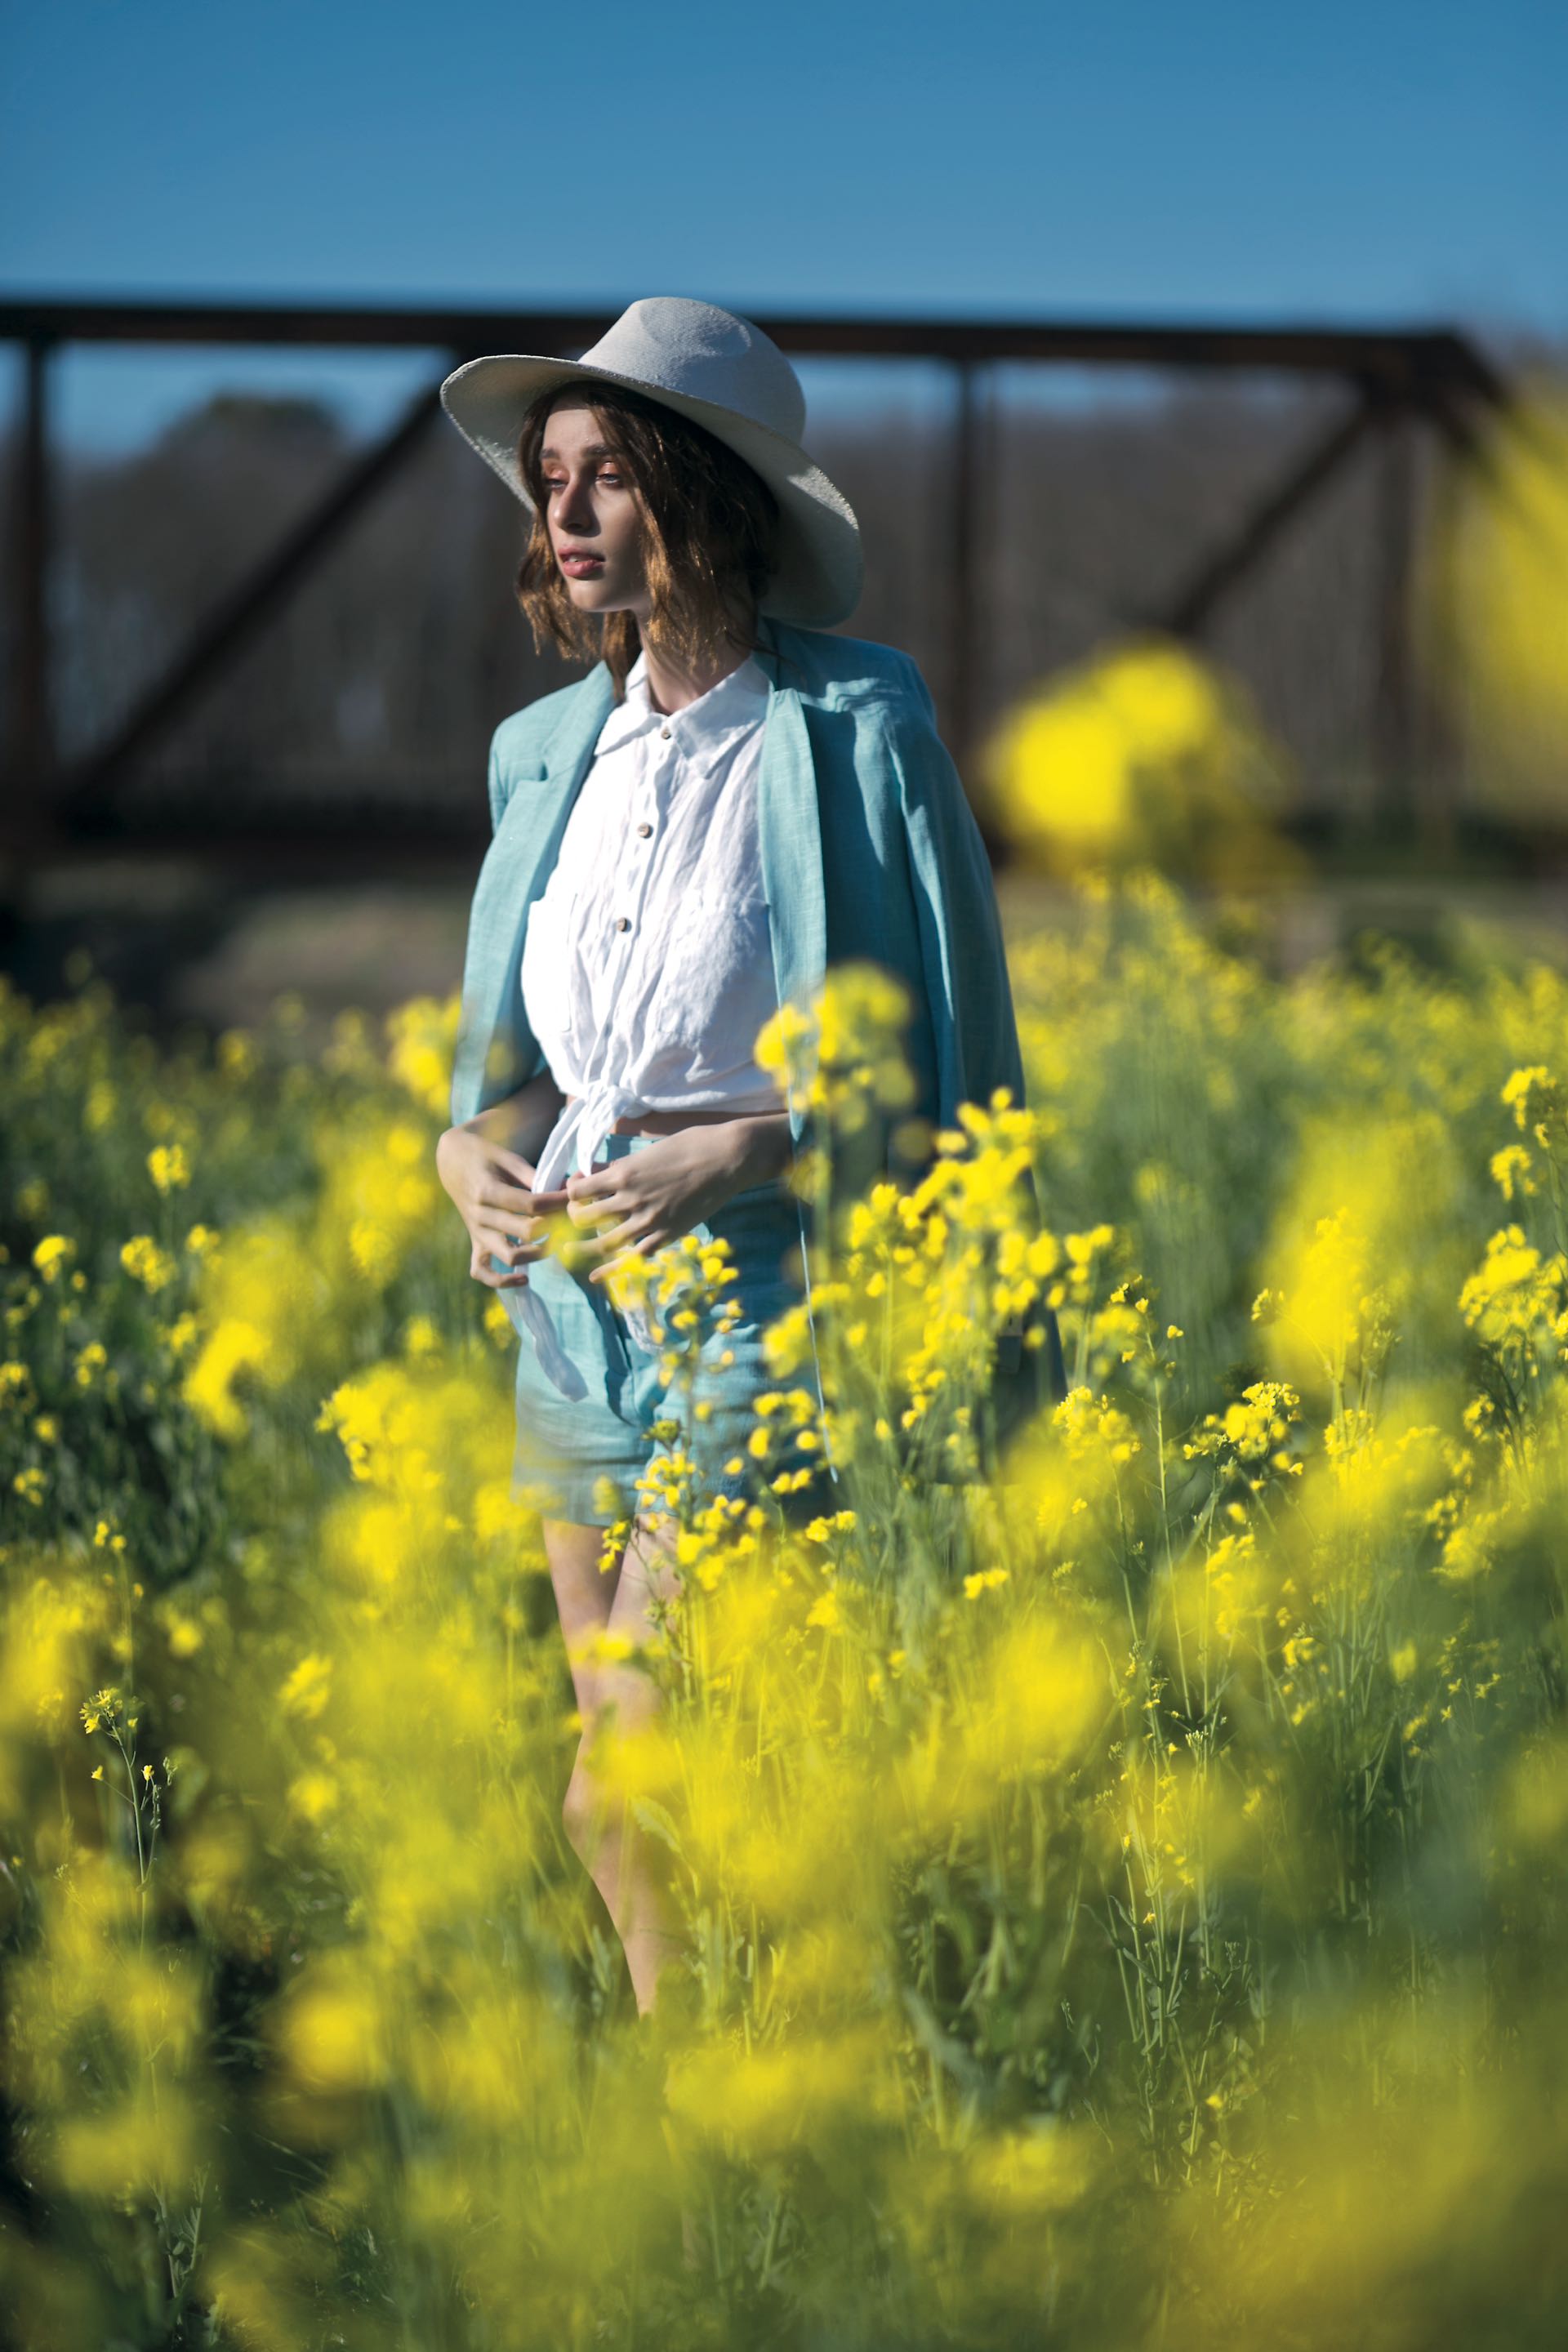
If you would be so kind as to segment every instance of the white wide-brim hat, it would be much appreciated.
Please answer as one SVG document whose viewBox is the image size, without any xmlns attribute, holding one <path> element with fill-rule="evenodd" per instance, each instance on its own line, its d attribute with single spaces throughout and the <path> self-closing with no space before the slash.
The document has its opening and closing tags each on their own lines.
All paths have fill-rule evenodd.
<svg viewBox="0 0 1568 2352">
<path fill-rule="evenodd" d="M 632 388 L 696 421 L 742 457 L 773 490 L 780 508 L 779 565 L 758 600 L 761 613 L 800 626 L 828 626 L 847 617 L 859 600 L 864 569 L 858 522 L 847 500 L 800 445 L 807 411 L 800 382 L 785 356 L 761 328 L 735 314 L 703 301 L 681 297 L 651 297 L 635 301 L 577 362 L 535 354 L 480 356 L 458 368 L 441 384 L 441 401 L 458 429 L 531 512 L 533 506 L 518 463 L 518 439 L 528 406 L 542 390 L 598 378 Z"/>
</svg>

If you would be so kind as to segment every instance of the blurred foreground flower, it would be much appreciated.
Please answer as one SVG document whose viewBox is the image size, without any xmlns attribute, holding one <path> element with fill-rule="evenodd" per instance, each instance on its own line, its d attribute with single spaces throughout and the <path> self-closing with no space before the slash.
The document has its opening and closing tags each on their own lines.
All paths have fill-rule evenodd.
<svg viewBox="0 0 1568 2352">
<path fill-rule="evenodd" d="M 1047 682 L 1006 714 L 981 752 L 981 784 L 990 816 L 1023 858 L 1062 877 L 1093 867 L 1151 865 L 1185 878 L 1231 885 L 1280 870 L 1297 856 L 1271 828 L 1284 784 L 1284 755 L 1268 740 L 1243 689 L 1177 644 L 1149 636 L 1089 659 Z"/>
<path fill-rule="evenodd" d="M 831 971 L 809 1010 L 786 1004 L 766 1023 L 755 1044 L 758 1065 L 776 1079 L 784 1096 L 799 1095 L 810 1110 L 824 1116 L 836 1134 L 857 1135 L 878 1111 L 905 1109 L 914 1099 L 915 1085 L 905 1057 L 903 1038 L 912 1010 L 908 992 L 897 976 L 869 960 L 847 960 Z"/>
<path fill-rule="evenodd" d="M 1468 730 L 1469 789 L 1493 814 L 1560 821 L 1568 809 L 1568 391 L 1559 381 L 1527 379 L 1512 409 L 1500 415 L 1480 447 L 1479 463 L 1452 470 L 1419 577 L 1421 633 L 1432 687 Z"/>
<path fill-rule="evenodd" d="M 31 1012 L 0 986 L 9 1229 L 0 1247 L 0 2042 L 15 2217 L 0 2232 L 5 2343 L 685 2351 L 700 2344 L 1195 2352 L 1214 2345 L 1557 2347 L 1565 2274 L 1550 2221 L 1568 2186 L 1561 1960 L 1568 1904 L 1563 1523 L 1568 1511 L 1568 977 L 1545 962 L 1436 971 L 1387 941 L 1282 981 L 1203 937 L 1174 886 L 1149 872 L 1083 892 L 1079 923 L 1012 942 L 1028 1097 L 961 1106 L 912 1174 L 881 1169 L 881 1129 L 911 1126 L 907 1003 L 886 973 L 841 967 L 819 1002 L 783 1012 L 770 1045 L 832 1175 L 858 1147 L 875 1178 L 822 1225 L 811 1293 L 767 1329 L 769 1377 L 731 1457 L 802 1518 L 701 1493 L 675 1414 L 654 1428 L 681 1591 L 652 1643 L 595 1612 L 565 1641 L 534 1488 L 515 1486 L 513 1387 L 432 1161 L 440 1050 L 411 1089 L 344 1018 L 323 1054 L 159 1055 L 86 1004 Z M 605 1810 L 666 1858 L 679 1951 L 652 2018 L 634 2007 L 565 1801 L 585 1730 Z M 1062 1318 L 1069 1392 L 1011 1428 L 978 1394 L 1005 1326 L 1026 1351 L 1045 1304 Z M 719 1240 L 647 1261 L 652 1304 L 678 1355 L 720 1319 L 731 1289 Z M 117 1259 L 148 1209 L 175 1269 L 156 1297 Z M 583 1673 L 663 1691 L 658 1717 L 577 1705 Z M 149 1198 L 152 1137 L 190 1155 L 190 1194 Z M 840 1484 L 809 1495 L 829 1445 Z"/>
</svg>

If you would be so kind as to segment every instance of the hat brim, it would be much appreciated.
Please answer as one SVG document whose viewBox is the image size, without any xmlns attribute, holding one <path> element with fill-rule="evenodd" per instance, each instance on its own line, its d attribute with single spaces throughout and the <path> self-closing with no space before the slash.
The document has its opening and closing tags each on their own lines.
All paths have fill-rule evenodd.
<svg viewBox="0 0 1568 2352">
<path fill-rule="evenodd" d="M 464 436 L 531 511 L 534 509 L 517 461 L 517 441 L 530 404 L 545 389 L 596 380 L 623 384 L 665 404 L 707 428 L 751 465 L 780 502 L 780 564 L 758 603 L 761 613 L 794 625 L 828 627 L 849 617 L 860 597 L 865 563 L 858 521 L 849 502 L 818 467 L 789 438 L 728 408 L 608 368 L 542 355 L 496 355 L 478 357 L 455 370 L 441 384 L 442 405 Z"/>
</svg>

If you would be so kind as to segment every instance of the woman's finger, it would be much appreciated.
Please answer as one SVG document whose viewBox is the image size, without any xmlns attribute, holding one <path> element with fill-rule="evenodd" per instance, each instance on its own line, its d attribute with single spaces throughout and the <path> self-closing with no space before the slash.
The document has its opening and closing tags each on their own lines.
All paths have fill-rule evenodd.
<svg viewBox="0 0 1568 2352">
<path fill-rule="evenodd" d="M 551 1237 L 540 1221 L 512 1217 L 501 1213 L 490 1211 L 468 1218 L 466 1222 L 470 1236 L 498 1249 L 518 1245 L 536 1249 L 548 1248 Z"/>
<path fill-rule="evenodd" d="M 526 1286 L 530 1278 L 525 1269 L 518 1269 L 508 1272 L 495 1270 L 489 1263 L 489 1252 L 476 1246 L 471 1254 L 469 1276 L 489 1288 Z"/>
<path fill-rule="evenodd" d="M 661 1236 L 657 1230 L 639 1234 L 627 1223 L 603 1238 L 602 1245 L 606 1251 L 615 1249 L 625 1236 L 625 1246 L 617 1249 L 615 1256 L 602 1259 L 591 1271 L 588 1279 L 600 1283 L 616 1266 L 633 1257 L 650 1255 L 667 1236 Z"/>
<path fill-rule="evenodd" d="M 520 1270 L 509 1273 L 496 1273 L 482 1268 L 471 1269 L 472 1277 L 485 1286 L 496 1289 L 528 1286 L 530 1278 L 526 1271 Z"/>
<path fill-rule="evenodd" d="M 543 1191 L 523 1186 L 512 1187 L 494 1181 L 478 1191 L 475 1197 L 479 1205 L 501 1206 L 515 1213 L 552 1213 L 566 1206 L 568 1197 L 563 1188 Z"/>
<path fill-rule="evenodd" d="M 586 1198 L 574 1195 L 567 1203 L 567 1214 L 574 1224 L 590 1226 L 597 1223 L 602 1223 L 606 1217 L 625 1216 L 636 1205 L 630 1197 L 615 1191 Z"/>
<path fill-rule="evenodd" d="M 496 1146 L 489 1146 L 487 1174 L 493 1186 L 507 1176 L 514 1180 L 517 1189 L 531 1198 L 552 1207 L 563 1206 L 567 1197 L 563 1185 L 543 1190 L 536 1186 L 536 1166 L 516 1152 Z M 510 1187 L 501 1186 L 500 1196 L 508 1200 L 515 1197 Z M 481 1192 L 479 1199 L 488 1197 Z"/>
<path fill-rule="evenodd" d="M 489 1160 L 491 1167 L 512 1175 L 527 1189 L 532 1190 L 537 1165 L 510 1148 L 493 1144 L 487 1147 Z"/>
<path fill-rule="evenodd" d="M 514 1216 L 527 1217 L 536 1213 L 532 1206 L 535 1196 L 526 1188 L 503 1184 L 494 1180 L 481 1182 L 472 1195 L 472 1204 L 477 1207 L 500 1210 Z"/>
<path fill-rule="evenodd" d="M 545 1220 L 531 1212 L 526 1204 L 481 1196 L 470 1211 L 470 1230 L 498 1231 L 527 1240 L 537 1238 Z"/>
<path fill-rule="evenodd" d="M 605 1253 L 639 1235 L 644 1229 L 641 1214 L 635 1210 L 629 1213 L 605 1223 L 603 1229 L 587 1237 L 580 1245 L 586 1254 Z"/>
<path fill-rule="evenodd" d="M 476 1239 L 482 1238 L 498 1245 L 518 1244 L 528 1246 L 542 1246 L 549 1241 L 548 1234 L 536 1228 L 534 1221 L 510 1216 L 492 1211 L 470 1217 L 468 1229 Z"/>
<path fill-rule="evenodd" d="M 559 1213 L 568 1203 L 564 1192 L 531 1192 L 492 1181 L 481 1183 L 468 1199 L 468 1205 L 470 1211 L 487 1210 L 510 1219 L 514 1226 L 521 1221 Z"/>
<path fill-rule="evenodd" d="M 597 1200 L 619 1195 L 626 1182 L 630 1162 L 626 1159 L 607 1160 L 587 1171 L 576 1171 L 567 1176 L 564 1188 L 571 1202 Z"/>
<path fill-rule="evenodd" d="M 548 1242 L 533 1243 L 515 1240 L 506 1232 L 481 1225 L 470 1229 L 471 1236 L 487 1254 L 492 1254 L 509 1265 L 535 1261 L 550 1253 Z"/>
</svg>

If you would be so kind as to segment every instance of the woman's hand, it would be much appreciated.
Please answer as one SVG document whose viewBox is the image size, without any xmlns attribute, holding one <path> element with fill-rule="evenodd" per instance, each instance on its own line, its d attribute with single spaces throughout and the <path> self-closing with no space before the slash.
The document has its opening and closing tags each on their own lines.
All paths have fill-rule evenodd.
<svg viewBox="0 0 1568 2352">
<path fill-rule="evenodd" d="M 587 1278 L 598 1284 L 625 1258 L 650 1254 L 706 1221 L 735 1192 L 780 1172 L 790 1150 L 787 1113 L 748 1116 L 690 1126 L 662 1137 L 586 1174 L 575 1173 L 566 1179 L 567 1213 L 574 1224 L 603 1227 L 584 1244 L 584 1252 L 599 1257 Z"/>
<path fill-rule="evenodd" d="M 567 1194 L 562 1190 L 534 1191 L 534 1165 L 520 1154 L 488 1139 L 469 1126 L 448 1129 L 438 1140 L 436 1158 L 438 1176 L 462 1217 L 472 1244 L 469 1272 L 473 1278 L 492 1288 L 527 1286 L 529 1277 L 522 1265 L 546 1254 L 549 1242 L 533 1240 L 538 1220 L 566 1206 Z M 512 1272 L 494 1272 L 487 1262 L 493 1254 Z"/>
</svg>

